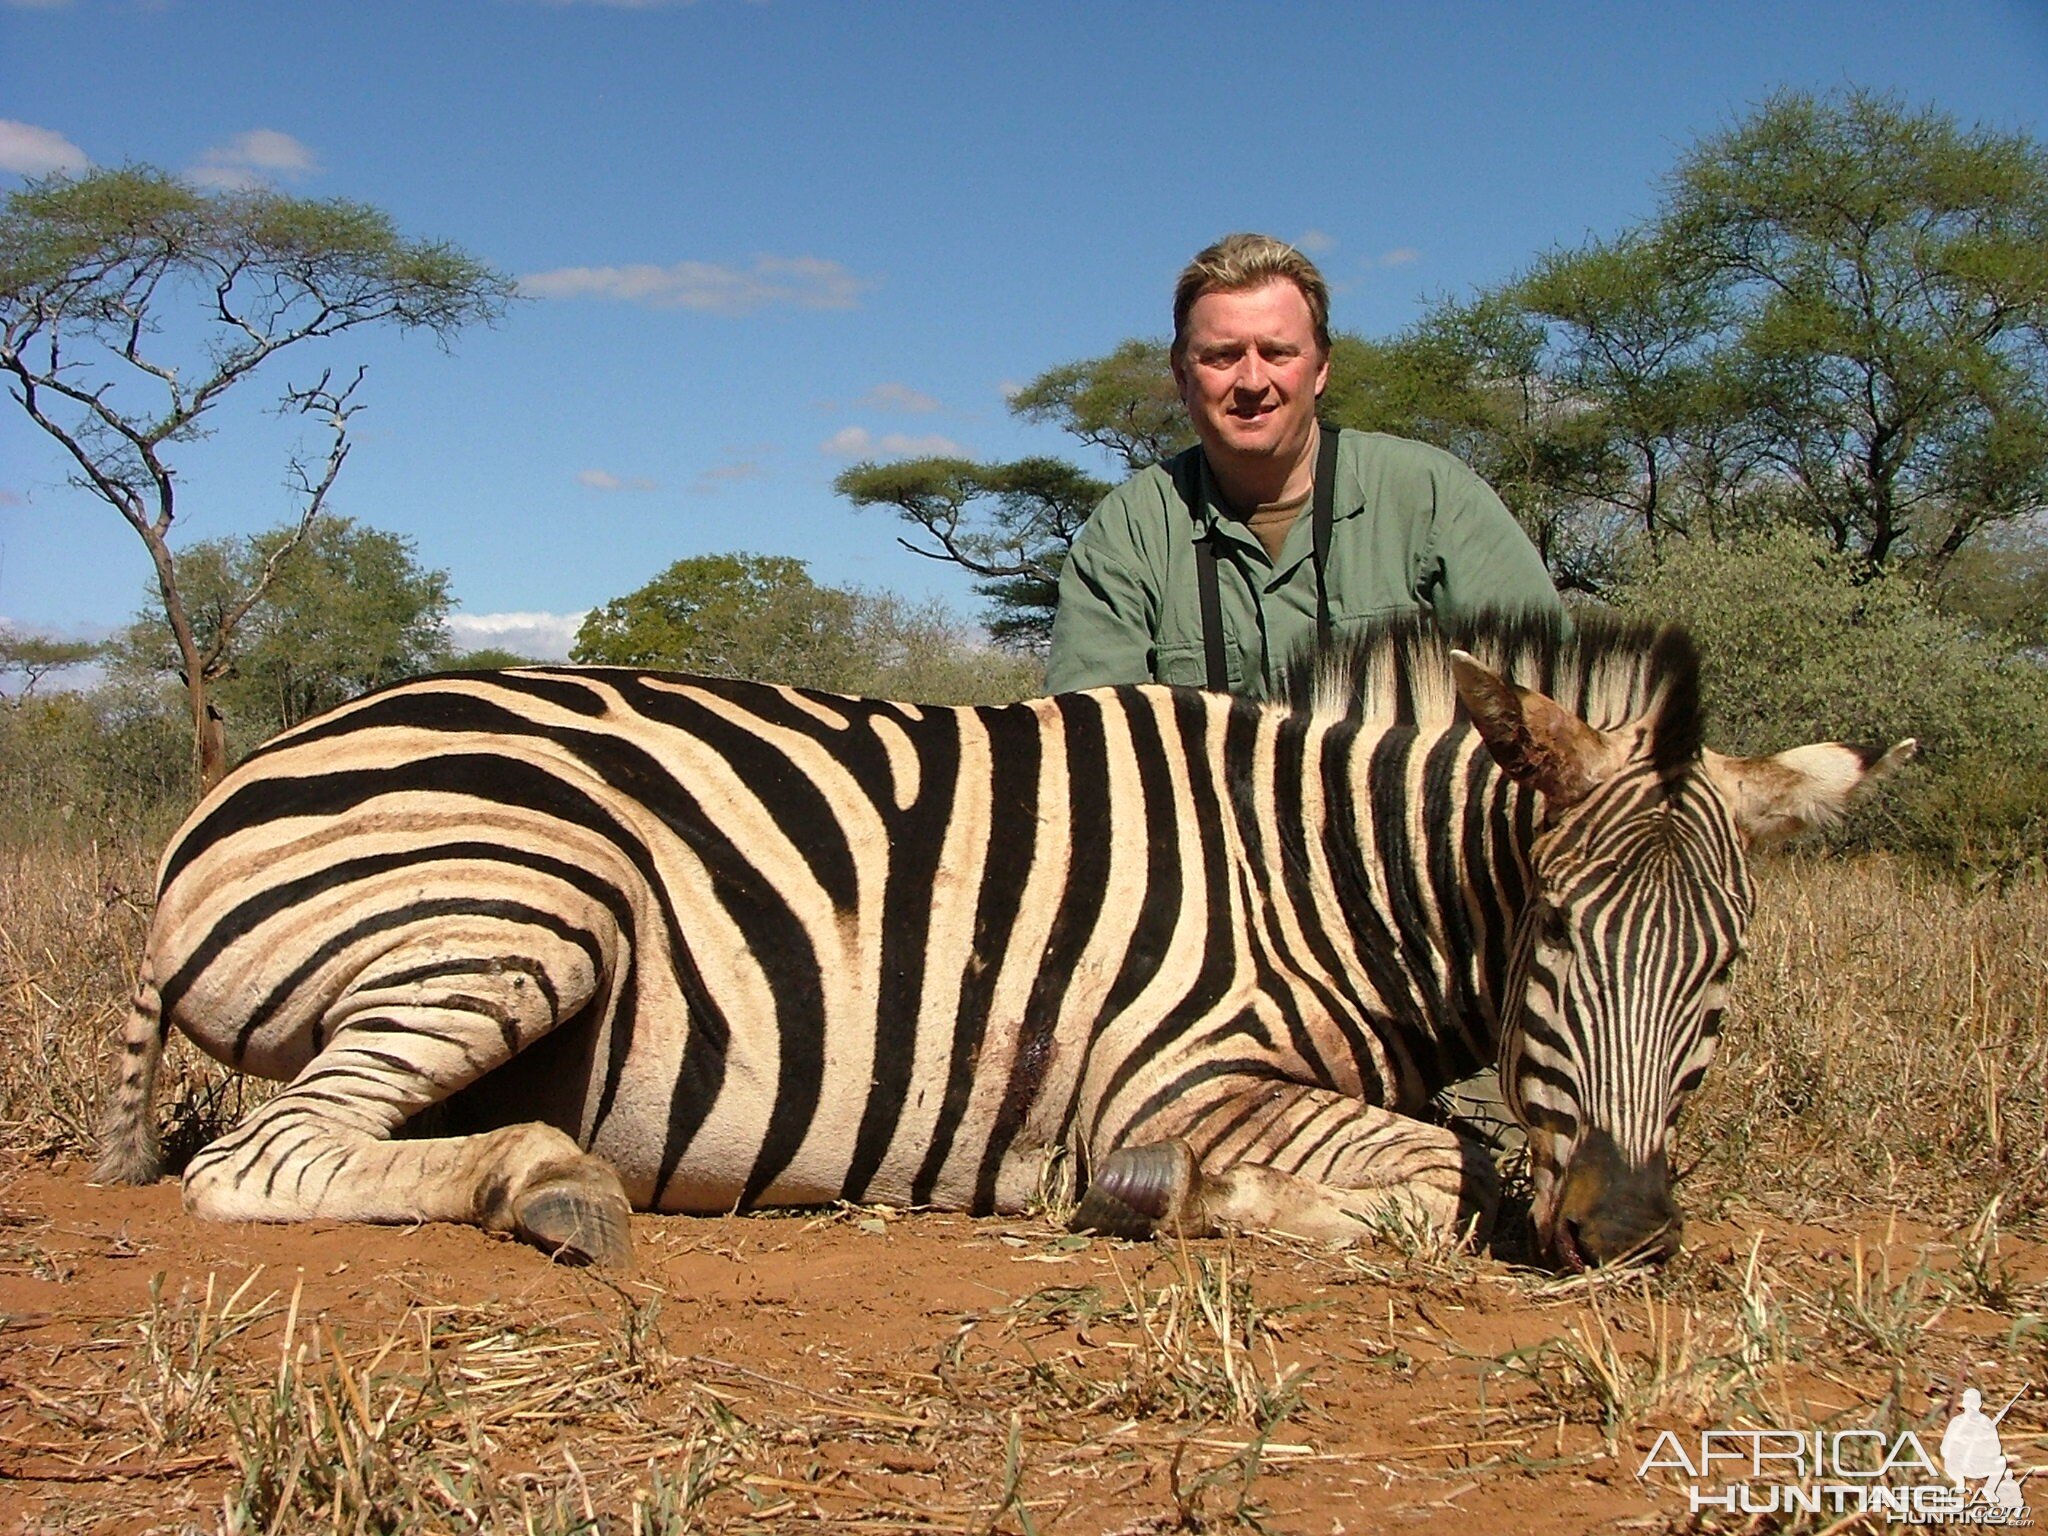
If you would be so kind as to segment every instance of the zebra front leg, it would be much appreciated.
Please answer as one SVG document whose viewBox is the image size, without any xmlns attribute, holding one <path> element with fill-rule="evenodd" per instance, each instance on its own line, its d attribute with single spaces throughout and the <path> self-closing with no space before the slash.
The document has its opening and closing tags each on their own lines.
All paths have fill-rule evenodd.
<svg viewBox="0 0 2048 1536">
<path fill-rule="evenodd" d="M 184 1176 L 184 1204 L 194 1215 L 221 1220 L 289 1221 L 317 1218 L 392 1223 L 448 1220 L 509 1232 L 565 1261 L 622 1267 L 630 1262 L 630 1206 L 616 1172 L 553 1126 L 528 1122 L 473 1136 L 393 1141 L 391 1137 L 406 1120 L 497 1066 L 556 1022 L 551 990 L 520 970 L 487 970 L 448 981 L 352 994 L 328 1012 L 346 1019 L 285 1090 L 194 1157 Z"/>
<path fill-rule="evenodd" d="M 1072 1223 L 1075 1228 L 1137 1238 L 1174 1229 L 1195 1237 L 1227 1230 L 1266 1230 L 1319 1241 L 1353 1241 L 1370 1236 L 1373 1223 L 1390 1219 L 1417 1224 L 1440 1234 L 1484 1238 L 1498 1201 L 1498 1177 L 1482 1147 L 1455 1132 L 1326 1090 L 1261 1080 L 1210 1101 L 1178 1136 L 1129 1142 L 1100 1159 Z"/>
</svg>

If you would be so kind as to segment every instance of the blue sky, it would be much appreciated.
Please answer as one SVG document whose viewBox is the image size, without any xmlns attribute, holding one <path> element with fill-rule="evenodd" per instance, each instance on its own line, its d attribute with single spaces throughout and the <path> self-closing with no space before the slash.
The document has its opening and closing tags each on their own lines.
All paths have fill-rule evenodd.
<svg viewBox="0 0 2048 1536">
<path fill-rule="evenodd" d="M 420 560 L 450 572 L 465 645 L 499 637 L 538 653 L 564 644 L 573 617 L 691 554 L 745 549 L 805 558 L 818 579 L 974 604 L 963 575 L 898 549 L 893 518 L 834 498 L 831 477 L 858 457 L 941 451 L 991 458 L 1070 450 L 1058 432 L 1011 419 L 1004 389 L 1133 336 L 1164 334 L 1172 277 L 1197 248 L 1230 229 L 1256 228 L 1305 243 L 1331 277 L 1338 327 L 1375 336 L 1399 330 L 1433 297 L 1503 280 L 1543 249 L 1617 231 L 1654 209 L 1659 179 L 1687 146 L 1781 88 L 1876 87 L 1980 123 L 2048 138 L 2048 0 L 1512 4 L 1105 4 L 545 3 L 541 0 L 357 0 L 345 5 L 187 0 L 0 0 L 0 193 L 43 170 L 140 161 L 215 181 L 259 177 L 293 193 L 377 204 L 409 234 L 448 240 L 520 280 L 527 295 L 498 328 L 465 332 L 446 353 L 425 336 L 357 335 L 333 359 L 367 363 L 355 444 L 333 507 L 414 540 Z M 58 453 L 9 402 L 0 411 L 0 619 L 59 634 L 97 633 L 139 609 L 150 575 L 142 543 L 109 508 L 68 487 Z M 260 409 L 313 370 L 289 360 L 251 381 L 213 439 L 186 452 L 180 542 L 255 531 L 285 520 L 290 430 Z"/>
</svg>

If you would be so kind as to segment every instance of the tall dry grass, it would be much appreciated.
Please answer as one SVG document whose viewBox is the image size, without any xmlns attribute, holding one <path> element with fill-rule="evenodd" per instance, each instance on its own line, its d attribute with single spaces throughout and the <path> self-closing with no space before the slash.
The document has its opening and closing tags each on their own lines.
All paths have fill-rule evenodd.
<svg viewBox="0 0 2048 1536">
<path fill-rule="evenodd" d="M 0 843 L 0 1149 L 41 1157 L 85 1154 L 96 1148 L 103 1097 L 113 1078 L 115 1048 L 149 918 L 155 855 L 138 839 Z M 167 1155 L 187 1155 L 231 1121 L 246 1101 L 242 1081 L 191 1049 L 171 1050 L 157 1096 Z"/>
<path fill-rule="evenodd" d="M 1689 1113 L 1681 1158 L 1697 1159 L 1688 1197 L 1756 1201 L 1793 1217 L 1878 1206 L 1949 1224 L 1974 1215 L 1998 1197 L 2007 1222 L 2037 1218 L 2048 1208 L 2048 880 L 1971 890 L 1889 859 L 1842 861 L 1803 855 L 1760 861 L 1757 914 L 1733 991 L 1723 1052 Z"/>
</svg>

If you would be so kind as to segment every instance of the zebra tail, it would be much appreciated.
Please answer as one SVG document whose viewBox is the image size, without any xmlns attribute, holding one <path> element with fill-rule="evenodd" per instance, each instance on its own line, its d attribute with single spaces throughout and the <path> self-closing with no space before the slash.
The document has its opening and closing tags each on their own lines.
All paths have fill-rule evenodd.
<svg viewBox="0 0 2048 1536">
<path fill-rule="evenodd" d="M 162 1158 L 153 1104 L 155 1081 L 164 1046 L 160 992 L 145 963 L 123 1029 L 120 1074 L 107 1111 L 99 1155 L 89 1179 L 94 1185 L 153 1183 L 162 1173 Z"/>
</svg>

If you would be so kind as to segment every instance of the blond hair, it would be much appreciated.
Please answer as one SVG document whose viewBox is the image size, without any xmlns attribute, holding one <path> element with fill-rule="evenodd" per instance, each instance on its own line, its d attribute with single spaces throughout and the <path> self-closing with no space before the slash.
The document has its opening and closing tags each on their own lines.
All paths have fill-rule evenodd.
<svg viewBox="0 0 2048 1536">
<path fill-rule="evenodd" d="M 1187 318 L 1195 300 L 1211 292 L 1243 292 L 1277 279 L 1293 282 L 1307 303 L 1317 344 L 1326 357 L 1332 349 L 1328 324 L 1328 286 L 1313 262 L 1297 248 L 1270 236 L 1235 232 L 1200 252 L 1181 274 L 1176 285 L 1173 308 L 1174 332 L 1171 354 L 1176 360 L 1183 355 Z"/>
</svg>

